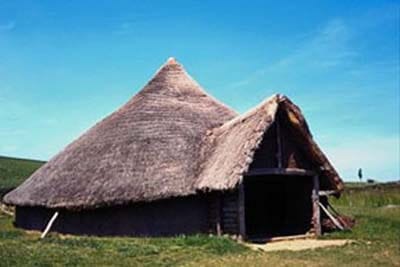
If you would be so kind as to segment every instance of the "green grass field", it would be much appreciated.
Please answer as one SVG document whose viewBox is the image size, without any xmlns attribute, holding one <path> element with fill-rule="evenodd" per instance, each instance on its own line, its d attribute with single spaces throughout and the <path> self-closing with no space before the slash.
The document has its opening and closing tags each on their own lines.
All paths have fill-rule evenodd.
<svg viewBox="0 0 400 267">
<path fill-rule="evenodd" d="M 20 159 L 13 158 L 0 156 L 0 197 L 7 191 L 8 191 L 21 183 L 31 174 L 45 162 L 41 161 Z"/>
<path fill-rule="evenodd" d="M 335 266 L 400 266 L 400 185 L 386 185 L 350 187 L 339 200 L 332 199 L 332 203 L 340 212 L 356 217 L 357 223 L 352 232 L 337 232 L 326 235 L 321 238 L 334 239 L 351 239 L 356 241 L 343 247 L 325 248 L 296 252 L 285 251 L 268 253 L 253 251 L 227 238 L 221 238 L 203 235 L 171 238 L 109 238 L 66 236 L 51 234 L 44 240 L 39 239 L 39 233 L 27 232 L 14 228 L 12 224 L 12 217 L 0 212 L 0 266 L 155 266 Z M 1 179 L 7 178 L 0 185 L 14 186 L 20 182 L 36 168 L 32 165 L 40 166 L 42 162 L 29 162 L 0 158 L 1 171 L 0 175 Z M 5 177 L 7 173 L 12 175 Z M 17 167 L 20 162 L 21 168 Z"/>
</svg>

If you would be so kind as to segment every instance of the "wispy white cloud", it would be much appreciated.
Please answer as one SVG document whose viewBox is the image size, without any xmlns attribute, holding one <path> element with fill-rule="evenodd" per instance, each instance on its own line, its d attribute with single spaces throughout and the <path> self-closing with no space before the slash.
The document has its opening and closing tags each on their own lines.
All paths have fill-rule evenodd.
<svg viewBox="0 0 400 267">
<path fill-rule="evenodd" d="M 357 179 L 357 172 L 358 168 L 363 168 L 366 178 L 383 179 L 400 179 L 400 140 L 398 136 L 360 136 L 357 138 L 353 138 L 345 140 L 341 140 L 333 146 L 326 146 L 324 149 L 334 165 L 343 177 L 348 180 L 352 180 Z M 397 169 L 392 167 L 397 165 Z"/>
<path fill-rule="evenodd" d="M 268 77 L 283 77 L 295 71 L 305 73 L 312 73 L 331 72 L 334 70 L 341 70 L 345 69 L 347 74 L 352 75 L 363 75 L 367 77 L 372 73 L 393 74 L 393 72 L 398 72 L 399 68 L 398 60 L 384 60 L 365 63 L 365 59 L 359 47 L 363 45 L 363 41 L 371 32 L 375 32 L 388 25 L 398 25 L 399 14 L 398 12 L 400 5 L 389 5 L 349 18 L 342 18 L 338 17 L 328 21 L 320 27 L 304 36 L 303 41 L 300 41 L 291 52 L 274 62 L 258 69 L 244 79 L 233 82 L 227 87 L 234 88 L 239 88 L 259 81 Z"/>
<path fill-rule="evenodd" d="M 357 54 L 355 50 L 351 47 L 350 43 L 352 36 L 351 28 L 347 25 L 343 19 L 337 18 L 330 21 L 325 25 L 311 34 L 301 43 L 297 47 L 294 51 L 276 62 L 258 70 L 245 79 L 232 83 L 230 87 L 235 88 L 243 86 L 253 82 L 267 75 L 272 75 L 276 73 L 289 73 L 292 71 L 301 67 L 301 69 L 316 70 L 331 68 L 341 65 L 342 66 L 348 64 Z"/>
<path fill-rule="evenodd" d="M 5 31 L 10 31 L 16 28 L 16 22 L 14 21 L 8 21 L 8 22 L 1 24 L 0 25 L 0 32 L 2 31 L 7 32 Z"/>
<path fill-rule="evenodd" d="M 123 35 L 128 34 L 133 32 L 134 30 L 135 23 L 130 21 L 125 21 L 118 25 L 116 29 L 113 32 L 114 34 L 119 35 Z"/>
<path fill-rule="evenodd" d="M 280 60 L 269 69 L 272 70 L 278 67 L 283 67 L 296 64 L 301 63 L 306 67 L 313 67 L 318 68 L 323 67 L 331 67 L 346 63 L 346 62 L 357 54 L 348 44 L 351 39 L 351 28 L 341 19 L 337 18 L 330 21 L 309 40 L 308 40 L 303 44 L 292 54 Z"/>
</svg>

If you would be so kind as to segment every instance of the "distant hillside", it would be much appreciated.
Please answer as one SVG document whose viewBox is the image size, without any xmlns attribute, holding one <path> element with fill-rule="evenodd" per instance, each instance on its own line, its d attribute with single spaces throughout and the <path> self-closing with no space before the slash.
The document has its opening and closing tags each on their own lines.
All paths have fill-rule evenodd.
<svg viewBox="0 0 400 267">
<path fill-rule="evenodd" d="M 37 169 L 45 163 L 44 161 L 33 160 L 12 158 L 8 157 L 0 156 L 0 197 L 6 192 L 14 188 L 20 184 L 28 177 Z"/>
</svg>

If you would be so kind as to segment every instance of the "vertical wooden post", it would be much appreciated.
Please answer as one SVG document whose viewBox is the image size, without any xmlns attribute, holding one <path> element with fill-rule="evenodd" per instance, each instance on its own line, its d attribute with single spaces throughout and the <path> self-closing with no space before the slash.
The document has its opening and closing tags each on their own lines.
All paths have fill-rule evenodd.
<svg viewBox="0 0 400 267">
<path fill-rule="evenodd" d="M 320 215 L 319 196 L 319 179 L 318 175 L 314 175 L 316 176 L 313 176 L 313 185 L 312 196 L 313 212 L 313 216 L 312 221 L 314 229 L 316 236 L 320 236 L 321 234 L 321 228 Z"/>
<path fill-rule="evenodd" d="M 277 144 L 277 155 L 276 153 L 277 160 L 277 164 L 279 169 L 282 168 L 282 155 L 281 138 L 281 134 L 279 118 L 278 114 L 275 115 L 277 116 L 275 120 L 276 126 Z"/>
<path fill-rule="evenodd" d="M 238 210 L 239 230 L 239 235 L 242 240 L 244 240 L 246 239 L 246 235 L 245 216 L 245 196 L 244 183 L 244 179 L 240 182 L 238 191 Z"/>
<path fill-rule="evenodd" d="M 222 232 L 221 221 L 221 194 L 217 193 L 216 196 L 216 200 L 215 198 L 216 204 L 216 232 L 218 236 L 221 236 Z"/>
</svg>

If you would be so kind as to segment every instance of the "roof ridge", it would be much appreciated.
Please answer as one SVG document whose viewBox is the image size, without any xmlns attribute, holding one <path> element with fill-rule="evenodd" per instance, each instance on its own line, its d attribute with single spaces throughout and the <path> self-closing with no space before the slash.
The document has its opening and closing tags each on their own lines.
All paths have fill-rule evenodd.
<svg viewBox="0 0 400 267">
<path fill-rule="evenodd" d="M 228 127 L 233 124 L 237 123 L 242 120 L 250 116 L 254 113 L 255 113 L 261 108 L 267 105 L 267 104 L 271 104 L 274 100 L 275 101 L 279 104 L 281 102 L 280 100 L 281 95 L 279 94 L 275 94 L 265 99 L 260 103 L 256 106 L 246 111 L 245 113 L 241 114 L 226 122 L 222 125 L 213 129 L 212 130 L 220 128 Z"/>
<path fill-rule="evenodd" d="M 193 86 L 192 88 L 191 86 L 192 92 L 197 92 L 199 95 L 210 98 L 213 102 L 228 110 L 237 117 L 238 113 L 232 108 L 212 95 L 200 85 L 200 83 L 191 76 L 186 70 L 183 64 L 182 64 L 177 60 L 173 57 L 169 57 L 165 63 L 161 65 L 155 73 L 145 85 L 142 90 L 137 93 L 142 94 L 147 92 L 148 88 L 151 84 L 153 82 L 162 76 L 163 76 L 164 72 L 168 73 L 172 68 L 179 71 L 187 82 L 191 83 Z M 168 78 L 167 74 L 164 78 Z"/>
</svg>

